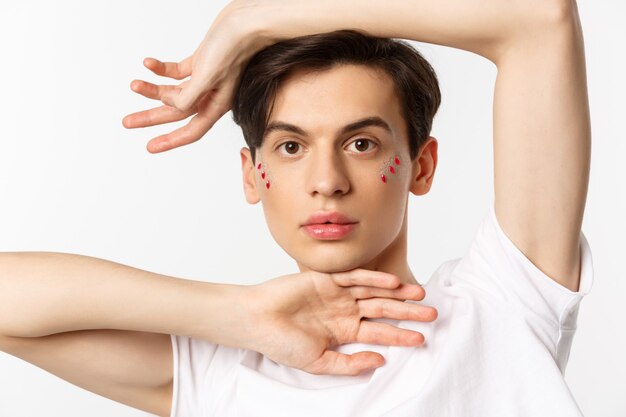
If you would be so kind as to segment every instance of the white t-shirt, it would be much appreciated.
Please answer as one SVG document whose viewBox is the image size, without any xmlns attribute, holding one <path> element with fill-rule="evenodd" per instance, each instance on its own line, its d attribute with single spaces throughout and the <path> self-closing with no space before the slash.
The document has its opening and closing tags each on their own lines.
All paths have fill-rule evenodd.
<svg viewBox="0 0 626 417">
<path fill-rule="evenodd" d="M 383 366 L 358 376 L 314 375 L 279 364 L 254 351 L 225 347 L 202 340 L 172 335 L 174 358 L 174 388 L 171 417 L 313 417 L 356 416 L 415 417 L 476 416 L 480 417 L 527 416 L 550 417 L 582 415 L 563 377 L 576 327 L 578 307 L 581 300 L 591 289 L 593 277 L 592 258 L 587 240 L 581 231 L 581 276 L 579 292 L 573 292 L 553 281 L 528 260 L 504 233 L 497 221 L 492 203 L 489 213 L 482 222 L 468 251 L 463 257 L 443 263 L 425 285 L 426 297 L 421 303 L 437 307 L 439 318 L 431 323 L 378 319 L 371 319 L 422 332 L 427 342 L 424 347 L 405 347 L 370 345 L 356 343 L 337 346 L 334 350 L 345 353 L 369 350 L 381 353 L 387 362 Z"/>
</svg>

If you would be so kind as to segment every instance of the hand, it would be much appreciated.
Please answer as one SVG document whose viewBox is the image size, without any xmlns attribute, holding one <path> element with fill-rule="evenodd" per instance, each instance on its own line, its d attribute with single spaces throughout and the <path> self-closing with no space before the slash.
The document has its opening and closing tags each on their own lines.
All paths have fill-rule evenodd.
<svg viewBox="0 0 626 417">
<path fill-rule="evenodd" d="M 403 300 L 422 300 L 426 293 L 420 285 L 402 284 L 396 276 L 382 272 L 355 269 L 347 272 L 329 274 L 314 272 L 307 272 L 284 276 L 250 287 L 248 302 L 249 313 L 252 320 L 250 328 L 253 333 L 249 339 L 254 344 L 251 348 L 277 362 L 315 374 L 356 375 L 363 371 L 384 365 L 384 357 L 376 352 L 364 351 L 348 355 L 329 350 L 332 346 L 356 342 L 372 344 L 404 346 L 420 346 L 425 342 L 422 333 L 396 327 L 389 324 L 360 320 L 364 318 L 385 318 L 401 320 L 434 321 L 438 315 L 436 309 L 411 303 L 404 303 Z"/>
<path fill-rule="evenodd" d="M 131 89 L 144 97 L 160 101 L 165 105 L 127 115 L 123 120 L 123 125 L 127 128 L 135 128 L 151 126 L 183 120 L 193 115 L 192 119 L 184 126 L 169 133 L 154 138 L 147 144 L 147 150 L 152 153 L 162 152 L 198 141 L 231 107 L 235 89 L 241 73 L 249 60 L 255 53 L 271 42 L 259 35 L 255 36 L 251 18 L 237 17 L 251 6 L 245 1 L 232 1 L 219 14 L 202 42 L 193 54 L 179 62 L 165 62 L 152 58 L 146 58 L 143 62 L 144 66 L 156 74 L 176 80 L 189 79 L 177 85 L 158 85 L 135 79 L 131 84 Z"/>
</svg>

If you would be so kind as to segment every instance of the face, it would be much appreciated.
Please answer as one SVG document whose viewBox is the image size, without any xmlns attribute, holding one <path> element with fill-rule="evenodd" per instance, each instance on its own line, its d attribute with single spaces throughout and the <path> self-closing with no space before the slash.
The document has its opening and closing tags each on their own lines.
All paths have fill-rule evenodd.
<svg viewBox="0 0 626 417">
<path fill-rule="evenodd" d="M 382 270 L 393 270 L 385 266 L 398 261 L 402 254 L 406 263 L 406 213 L 409 193 L 425 194 L 430 188 L 437 160 L 437 142 L 430 137 L 414 161 L 410 161 L 407 128 L 392 80 L 384 73 L 364 66 L 342 65 L 323 71 L 300 71 L 285 80 L 278 91 L 262 146 L 257 149 L 255 164 L 251 159 L 249 149 L 241 150 L 245 197 L 251 204 L 261 200 L 269 230 L 276 241 L 298 264 L 301 271 L 339 272 L 359 267 Z"/>
</svg>

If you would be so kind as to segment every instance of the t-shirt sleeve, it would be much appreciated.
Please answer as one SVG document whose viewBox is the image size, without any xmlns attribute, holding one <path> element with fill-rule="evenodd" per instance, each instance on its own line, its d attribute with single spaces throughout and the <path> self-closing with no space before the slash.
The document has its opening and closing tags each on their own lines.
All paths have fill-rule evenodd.
<svg viewBox="0 0 626 417">
<path fill-rule="evenodd" d="M 232 372 L 239 356 L 237 349 L 222 346 L 205 340 L 192 338 L 184 336 L 171 335 L 173 358 L 173 393 L 170 417 L 202 417 L 215 414 L 213 408 L 216 399 L 221 395 L 220 388 L 226 385 L 228 380 L 232 377 Z"/>
<path fill-rule="evenodd" d="M 482 291 L 490 294 L 493 301 L 504 302 L 508 310 L 520 315 L 538 338 L 551 350 L 560 369 L 564 372 L 576 327 L 580 301 L 590 292 L 593 281 L 592 254 L 587 240 L 582 230 L 580 238 L 581 265 L 579 289 L 576 293 L 553 280 L 530 261 L 524 254 L 506 235 L 497 220 L 494 203 L 492 203 L 488 213 L 479 227 L 475 237 L 466 255 L 462 258 L 457 266 L 464 276 L 473 276 L 475 284 L 482 287 Z"/>
</svg>

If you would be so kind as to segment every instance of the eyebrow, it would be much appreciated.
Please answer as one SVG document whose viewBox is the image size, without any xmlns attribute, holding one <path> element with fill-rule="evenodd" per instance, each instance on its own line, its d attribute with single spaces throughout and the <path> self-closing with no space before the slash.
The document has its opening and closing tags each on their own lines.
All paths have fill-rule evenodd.
<svg viewBox="0 0 626 417">
<path fill-rule="evenodd" d="M 377 116 L 371 116 L 369 117 L 363 118 L 342 127 L 339 133 L 341 135 L 347 134 L 347 133 L 370 126 L 375 126 L 383 128 L 390 134 L 393 134 L 389 124 L 381 118 Z M 280 121 L 274 121 L 269 124 L 265 130 L 264 137 L 274 131 L 285 131 L 294 133 L 303 136 L 307 136 L 308 134 L 305 130 L 298 126 L 288 123 Z"/>
</svg>

